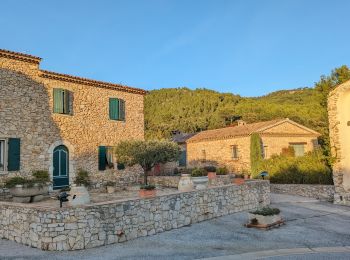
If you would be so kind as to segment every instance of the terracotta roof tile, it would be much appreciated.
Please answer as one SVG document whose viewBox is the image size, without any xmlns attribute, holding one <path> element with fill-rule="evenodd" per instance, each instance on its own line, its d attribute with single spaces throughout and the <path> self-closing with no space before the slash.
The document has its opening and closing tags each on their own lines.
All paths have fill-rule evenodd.
<svg viewBox="0 0 350 260">
<path fill-rule="evenodd" d="M 27 62 L 38 64 L 40 63 L 41 59 L 40 57 L 35 56 L 22 53 L 10 51 L 8 50 L 0 49 L 0 56 L 14 59 L 21 60 Z"/>
<path fill-rule="evenodd" d="M 198 133 L 194 136 L 187 140 L 187 142 L 196 142 L 208 140 L 220 139 L 224 139 L 237 136 L 243 136 L 252 134 L 252 133 L 261 131 L 269 127 L 282 122 L 288 121 L 294 124 L 298 124 L 288 119 L 277 119 L 275 120 L 266 121 L 236 126 L 232 126 L 218 129 L 203 131 Z M 320 134 L 310 129 L 308 130 L 312 131 L 316 136 Z M 300 125 L 298 125 L 305 129 L 309 129 Z"/>
</svg>

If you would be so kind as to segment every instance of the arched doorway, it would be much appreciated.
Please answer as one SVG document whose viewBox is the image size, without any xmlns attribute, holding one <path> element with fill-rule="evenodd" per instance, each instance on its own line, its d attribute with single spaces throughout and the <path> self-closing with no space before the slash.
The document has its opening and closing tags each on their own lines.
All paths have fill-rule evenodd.
<svg viewBox="0 0 350 260">
<path fill-rule="evenodd" d="M 62 145 L 59 145 L 54 149 L 53 154 L 53 189 L 58 189 L 69 186 L 69 152 L 66 146 Z"/>
</svg>

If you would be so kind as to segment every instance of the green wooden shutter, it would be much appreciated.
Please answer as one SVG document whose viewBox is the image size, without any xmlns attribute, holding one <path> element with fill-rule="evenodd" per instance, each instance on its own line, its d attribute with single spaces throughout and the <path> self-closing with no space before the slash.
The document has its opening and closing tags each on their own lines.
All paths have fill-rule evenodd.
<svg viewBox="0 0 350 260">
<path fill-rule="evenodd" d="M 109 101 L 109 115 L 110 119 L 114 120 L 118 120 L 119 118 L 119 100 L 116 98 L 110 98 Z"/>
<path fill-rule="evenodd" d="M 64 113 L 63 101 L 64 95 L 64 91 L 62 89 L 58 89 L 57 88 L 53 89 L 53 112 L 56 113 Z"/>
<path fill-rule="evenodd" d="M 9 138 L 8 143 L 8 171 L 19 171 L 20 169 L 20 139 L 18 138 Z"/>
<path fill-rule="evenodd" d="M 125 121 L 125 101 L 121 99 L 119 101 L 119 120 Z"/>
<path fill-rule="evenodd" d="M 65 114 L 69 114 L 70 112 L 69 106 L 70 104 L 70 91 L 66 90 L 63 90 L 64 100 L 64 108 L 63 106 L 64 110 L 63 113 Z"/>
<path fill-rule="evenodd" d="M 98 153 L 98 168 L 101 172 L 102 171 L 106 169 L 106 147 L 104 146 L 99 146 Z"/>
</svg>

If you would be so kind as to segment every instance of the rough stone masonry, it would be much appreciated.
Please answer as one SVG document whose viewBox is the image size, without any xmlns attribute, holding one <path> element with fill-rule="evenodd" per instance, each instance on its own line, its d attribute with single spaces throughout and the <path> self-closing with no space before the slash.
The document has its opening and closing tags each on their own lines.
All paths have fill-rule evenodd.
<svg viewBox="0 0 350 260">
<path fill-rule="evenodd" d="M 77 208 L 45 208 L 36 206 L 5 202 L 0 202 L 0 237 L 45 250 L 75 250 L 96 247 L 126 241 L 139 237 L 151 235 L 165 231 L 178 228 L 198 222 L 233 213 L 246 210 L 251 210 L 270 204 L 270 187 L 268 181 L 250 181 L 240 186 L 234 184 L 209 188 L 205 190 L 194 191 L 181 193 L 179 192 L 147 199 L 134 199 L 99 203 Z"/>
</svg>

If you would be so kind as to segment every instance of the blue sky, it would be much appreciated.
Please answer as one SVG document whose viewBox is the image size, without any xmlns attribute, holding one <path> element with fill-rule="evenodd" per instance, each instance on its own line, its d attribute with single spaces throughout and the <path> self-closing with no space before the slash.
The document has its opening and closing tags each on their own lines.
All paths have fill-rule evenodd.
<svg viewBox="0 0 350 260">
<path fill-rule="evenodd" d="M 230 92 L 244 96 L 260 96 L 276 90 L 311 86 L 323 74 L 327 74 L 334 68 L 345 64 L 350 66 L 350 20 L 349 16 L 350 0 L 243 0 L 209 0 L 137 0 L 109 1 L 105 0 L 93 1 L 35 1 L 1 0 L 0 17 L 0 48 L 32 54 L 43 58 L 41 65 L 42 69 L 147 89 L 169 88 L 186 86 L 190 88 L 206 88 L 224 92 Z"/>
</svg>

